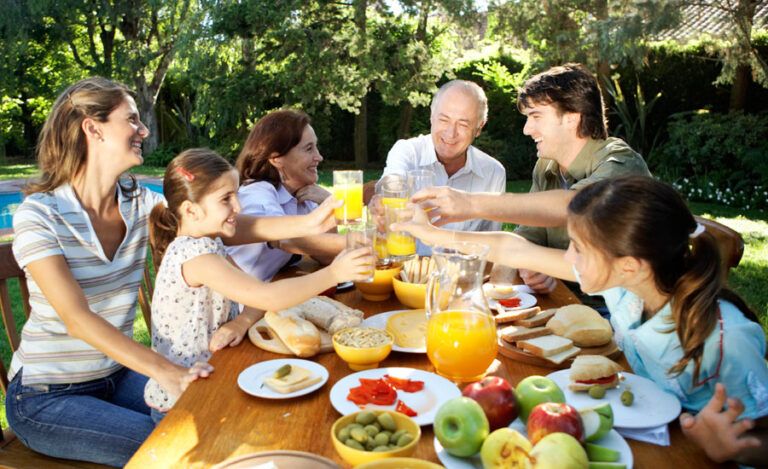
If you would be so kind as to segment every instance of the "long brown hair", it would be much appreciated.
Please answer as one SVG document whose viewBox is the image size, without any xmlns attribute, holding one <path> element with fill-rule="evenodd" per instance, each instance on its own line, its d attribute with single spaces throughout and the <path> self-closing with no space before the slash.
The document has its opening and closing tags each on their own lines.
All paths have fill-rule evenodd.
<svg viewBox="0 0 768 469">
<path fill-rule="evenodd" d="M 720 255 L 715 238 L 705 231 L 694 238 L 689 237 L 697 229 L 697 223 L 681 196 L 670 186 L 649 177 L 629 176 L 600 181 L 586 187 L 578 192 L 569 205 L 569 216 L 588 243 L 597 248 L 610 258 L 629 256 L 645 260 L 651 267 L 657 289 L 670 297 L 672 324 L 669 333 L 674 331 L 680 340 L 683 356 L 668 372 L 673 376 L 682 373 L 690 361 L 694 362 L 693 383 L 698 382 L 705 341 L 717 324 L 719 313 L 718 299 L 722 298 L 736 305 L 746 317 L 758 323 L 756 315 L 739 296 L 725 287 L 720 265 Z"/>
<path fill-rule="evenodd" d="M 518 93 L 518 108 L 521 112 L 526 108 L 539 104 L 549 104 L 557 109 L 559 116 L 566 112 L 580 114 L 581 118 L 579 127 L 577 131 L 578 136 L 584 138 L 589 137 L 597 140 L 608 138 L 607 123 L 604 101 L 596 79 L 582 64 L 570 63 L 560 66 L 553 67 L 528 79 Z"/>
<path fill-rule="evenodd" d="M 192 148 L 184 151 L 174 158 L 168 165 L 165 172 L 163 184 L 163 190 L 167 205 L 159 204 L 155 206 L 151 212 L 149 222 L 150 241 L 154 262 L 159 266 L 169 244 L 176 238 L 180 221 L 180 206 L 186 199 L 197 204 L 212 189 L 216 180 L 224 174 L 234 169 L 228 161 L 212 150 L 205 148 Z"/>
<path fill-rule="evenodd" d="M 278 171 L 268 160 L 274 155 L 281 156 L 286 154 L 294 147 L 300 143 L 304 130 L 311 122 L 309 116 L 301 110 L 285 109 L 272 112 L 258 120 L 250 132 L 236 162 L 236 166 L 240 174 L 240 185 L 258 181 L 270 181 L 276 188 L 281 181 Z"/>
<path fill-rule="evenodd" d="M 100 77 L 94 77 L 79 81 L 66 89 L 56 100 L 39 136 L 36 152 L 41 175 L 38 179 L 27 184 L 23 191 L 28 195 L 39 192 L 49 192 L 68 182 L 82 170 L 87 158 L 87 141 L 82 126 L 83 119 L 89 118 L 102 122 L 106 122 L 110 113 L 132 95 L 130 91 L 125 85 Z M 128 193 L 134 192 L 138 187 L 133 176 L 129 176 L 130 183 L 121 189 Z"/>
</svg>

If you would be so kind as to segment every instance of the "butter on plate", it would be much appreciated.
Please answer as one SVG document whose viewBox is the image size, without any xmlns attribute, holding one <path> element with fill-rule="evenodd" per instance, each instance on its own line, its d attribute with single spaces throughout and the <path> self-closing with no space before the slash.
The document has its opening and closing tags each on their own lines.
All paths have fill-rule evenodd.
<svg viewBox="0 0 768 469">
<path fill-rule="evenodd" d="M 389 317 L 385 329 L 393 335 L 395 344 L 404 348 L 421 348 L 426 347 L 427 317 L 425 310 L 413 310 L 394 314 Z"/>
</svg>

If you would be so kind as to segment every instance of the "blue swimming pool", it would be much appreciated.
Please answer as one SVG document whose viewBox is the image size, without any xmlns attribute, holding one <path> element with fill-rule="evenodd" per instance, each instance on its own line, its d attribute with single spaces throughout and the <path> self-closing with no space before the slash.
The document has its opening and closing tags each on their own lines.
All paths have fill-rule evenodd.
<svg viewBox="0 0 768 469">
<path fill-rule="evenodd" d="M 15 192 L 11 193 L 0 193 L 0 230 L 12 229 L 12 218 L 17 208 L 23 199 L 23 194 L 20 192 Z M 148 183 L 140 183 L 144 186 L 157 193 L 163 193 L 162 184 Z"/>
</svg>

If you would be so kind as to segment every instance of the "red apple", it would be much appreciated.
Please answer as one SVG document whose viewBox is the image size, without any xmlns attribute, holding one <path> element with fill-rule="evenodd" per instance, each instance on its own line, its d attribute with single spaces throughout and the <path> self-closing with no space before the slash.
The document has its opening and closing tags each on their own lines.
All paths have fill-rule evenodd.
<svg viewBox="0 0 768 469">
<path fill-rule="evenodd" d="M 563 403 L 548 402 L 540 404 L 533 408 L 529 415 L 527 423 L 527 434 L 532 444 L 535 444 L 541 439 L 550 433 L 561 432 L 572 436 L 582 444 L 584 441 L 584 429 L 580 414 L 573 406 Z"/>
<path fill-rule="evenodd" d="M 489 422 L 491 432 L 492 431 L 499 428 L 506 427 L 514 420 L 516 419 L 519 413 L 519 408 L 515 392 L 509 382 L 503 378 L 494 376 L 489 376 L 477 382 L 468 385 L 463 389 L 462 394 L 478 402 L 482 408 Z"/>
</svg>

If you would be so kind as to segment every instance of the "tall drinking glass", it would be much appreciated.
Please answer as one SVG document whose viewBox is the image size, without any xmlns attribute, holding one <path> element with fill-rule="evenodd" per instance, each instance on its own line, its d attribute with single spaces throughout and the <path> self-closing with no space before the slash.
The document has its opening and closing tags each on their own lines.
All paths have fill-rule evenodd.
<svg viewBox="0 0 768 469">
<path fill-rule="evenodd" d="M 388 227 L 394 223 L 407 222 L 413 218 L 413 209 L 395 205 L 385 205 L 384 206 L 387 230 L 386 235 L 386 247 L 388 255 L 391 259 L 398 260 L 404 260 L 416 255 L 416 241 L 414 237 L 406 232 L 391 231 Z"/>
<path fill-rule="evenodd" d="M 408 190 L 409 196 L 411 196 L 423 189 L 435 186 L 435 175 L 433 171 L 429 170 L 413 170 L 408 172 L 407 179 Z"/>
<path fill-rule="evenodd" d="M 335 198 L 344 201 L 343 205 L 335 210 L 335 218 L 339 224 L 346 224 L 362 220 L 363 214 L 363 172 L 359 170 L 353 170 L 349 171 L 333 171 L 333 188 L 332 193 Z"/>
<path fill-rule="evenodd" d="M 346 240 L 346 247 L 349 249 L 355 249 L 364 247 L 369 249 L 371 255 L 375 260 L 374 244 L 376 231 L 374 226 L 364 222 L 358 223 L 347 225 Z M 375 264 L 371 264 L 370 269 L 370 274 L 368 278 L 362 281 L 357 281 L 360 283 L 370 283 L 374 281 L 375 268 Z"/>
<path fill-rule="evenodd" d="M 445 246 L 435 247 L 432 254 L 436 265 L 428 282 L 426 296 L 426 307 L 428 315 L 427 336 L 427 354 L 437 373 L 458 383 L 477 381 L 484 376 L 497 355 L 497 336 L 495 323 L 484 295 L 482 283 L 489 246 L 477 243 L 452 243 Z"/>
</svg>

